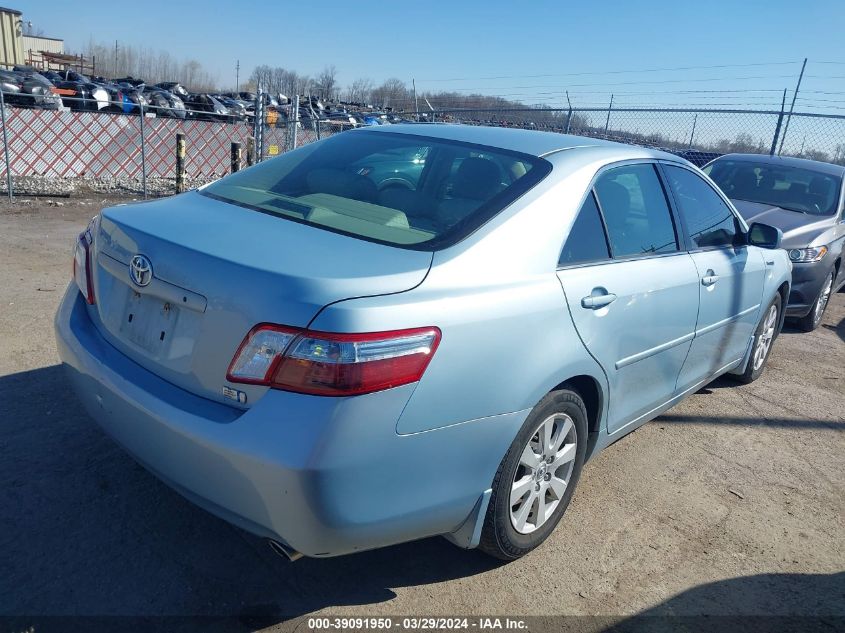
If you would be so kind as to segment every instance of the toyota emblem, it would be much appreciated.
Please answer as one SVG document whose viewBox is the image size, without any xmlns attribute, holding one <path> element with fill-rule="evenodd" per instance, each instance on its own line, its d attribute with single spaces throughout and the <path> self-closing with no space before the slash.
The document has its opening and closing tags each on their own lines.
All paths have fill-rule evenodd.
<svg viewBox="0 0 845 633">
<path fill-rule="evenodd" d="M 129 267 L 131 280 L 137 285 L 143 287 L 148 285 L 151 281 L 153 277 L 152 265 L 149 259 L 145 255 L 137 254 L 131 258 Z"/>
</svg>

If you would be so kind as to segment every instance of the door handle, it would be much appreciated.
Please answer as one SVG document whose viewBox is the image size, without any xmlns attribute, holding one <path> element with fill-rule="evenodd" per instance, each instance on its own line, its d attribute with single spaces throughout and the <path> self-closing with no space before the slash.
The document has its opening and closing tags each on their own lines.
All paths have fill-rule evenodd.
<svg viewBox="0 0 845 633">
<path fill-rule="evenodd" d="M 719 277 L 712 269 L 707 269 L 705 276 L 701 280 L 702 285 L 707 286 L 712 286 L 718 281 Z"/>
<path fill-rule="evenodd" d="M 591 295 L 582 298 L 581 303 L 582 307 L 588 309 L 599 309 L 608 305 L 615 301 L 618 296 L 612 293 L 608 293 L 606 289 L 602 288 L 594 288 Z"/>
</svg>

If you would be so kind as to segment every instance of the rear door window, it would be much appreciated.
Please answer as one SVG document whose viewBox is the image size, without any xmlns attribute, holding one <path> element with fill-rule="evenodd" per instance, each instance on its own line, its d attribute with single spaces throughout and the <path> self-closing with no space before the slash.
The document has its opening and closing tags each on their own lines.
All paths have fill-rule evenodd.
<svg viewBox="0 0 845 633">
<path fill-rule="evenodd" d="M 677 236 L 666 196 L 653 164 L 632 164 L 609 169 L 598 178 L 594 188 L 606 225 L 613 257 L 623 257 L 670 253 L 678 250 Z"/>
<path fill-rule="evenodd" d="M 693 246 L 699 248 L 727 247 L 736 245 L 740 242 L 741 228 L 737 219 L 729 207 L 705 180 L 691 170 L 671 165 L 663 165 L 666 175 Z"/>
</svg>

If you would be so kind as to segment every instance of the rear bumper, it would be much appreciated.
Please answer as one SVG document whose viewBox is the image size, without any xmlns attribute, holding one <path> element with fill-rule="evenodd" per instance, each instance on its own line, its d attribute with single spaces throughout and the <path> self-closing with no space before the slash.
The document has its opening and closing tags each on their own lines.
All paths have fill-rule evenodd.
<svg viewBox="0 0 845 633">
<path fill-rule="evenodd" d="M 323 398 L 270 390 L 246 412 L 190 394 L 145 370 L 106 342 L 95 328 L 75 287 L 71 285 L 61 304 L 55 323 L 59 352 L 77 394 L 90 415 L 141 464 L 199 506 L 255 534 L 280 540 L 308 556 L 331 556 L 457 531 L 472 513 L 484 491 L 490 486 L 499 463 L 528 412 L 524 411 L 476 420 L 429 432 L 407 435 L 396 434 L 396 422 L 414 390 L 414 384 L 354 398 Z"/>
<path fill-rule="evenodd" d="M 786 317 L 802 318 L 810 312 L 821 289 L 823 283 L 832 268 L 832 264 L 827 257 L 816 263 L 803 263 L 793 264 L 792 280 L 786 313 Z"/>
</svg>

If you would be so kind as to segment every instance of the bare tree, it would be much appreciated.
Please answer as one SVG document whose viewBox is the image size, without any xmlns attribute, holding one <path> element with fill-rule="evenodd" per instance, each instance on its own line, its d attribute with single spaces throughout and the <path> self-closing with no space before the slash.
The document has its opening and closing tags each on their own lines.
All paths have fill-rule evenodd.
<svg viewBox="0 0 845 633">
<path fill-rule="evenodd" d="M 335 65 L 331 65 L 324 68 L 314 81 L 313 88 L 319 97 L 330 100 L 335 97 L 335 90 L 337 85 L 336 78 L 337 71 Z"/>
<path fill-rule="evenodd" d="M 111 44 L 96 43 L 92 38 L 84 49 L 83 54 L 95 62 L 94 73 L 111 78 L 129 76 L 143 79 L 148 83 L 155 83 L 165 81 L 178 81 L 193 91 L 214 90 L 217 86 L 217 77 L 209 72 L 197 60 L 180 61 L 173 59 L 168 52 L 123 45 L 118 42 Z"/>
<path fill-rule="evenodd" d="M 370 99 L 374 84 L 370 78 L 357 78 L 347 87 L 347 101 L 354 103 L 367 103 Z"/>
<path fill-rule="evenodd" d="M 412 105 L 412 99 L 405 83 L 401 79 L 395 78 L 389 78 L 383 82 L 380 86 L 372 91 L 372 98 L 373 104 L 382 107 L 390 107 L 394 109 L 408 109 L 408 105 Z"/>
</svg>

